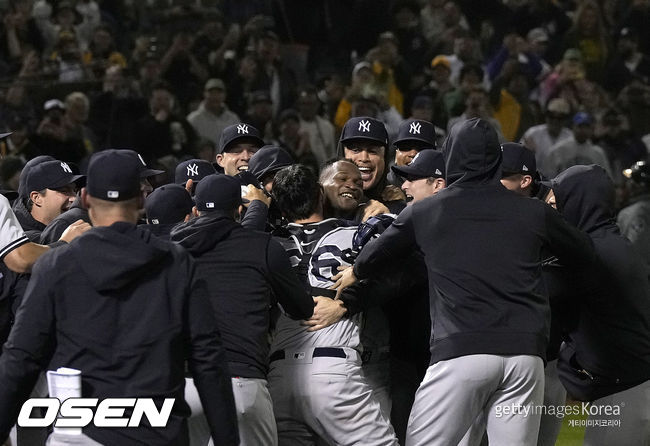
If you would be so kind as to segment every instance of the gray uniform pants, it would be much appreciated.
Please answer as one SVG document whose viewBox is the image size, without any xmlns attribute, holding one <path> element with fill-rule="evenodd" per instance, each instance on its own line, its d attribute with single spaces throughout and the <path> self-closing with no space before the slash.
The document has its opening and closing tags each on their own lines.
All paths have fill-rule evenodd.
<svg viewBox="0 0 650 446">
<path fill-rule="evenodd" d="M 345 347 L 347 358 L 327 357 L 313 357 L 311 352 L 294 355 L 292 351 L 286 354 L 286 359 L 271 361 L 268 377 L 278 429 L 279 446 L 300 446 L 322 444 L 342 446 L 397 446 L 397 440 L 392 427 L 389 422 L 382 414 L 379 403 L 376 399 L 361 370 L 361 361 L 358 351 Z"/>
<path fill-rule="evenodd" d="M 407 429 L 406 446 L 457 445 L 483 413 L 487 426 L 487 432 L 491 443 L 501 446 L 517 446 L 536 445 L 540 419 L 539 411 L 532 410 L 536 406 L 540 406 L 543 400 L 544 368 L 542 358 L 527 355 L 507 356 L 481 354 L 464 356 L 440 362 L 430 366 L 416 394 Z M 529 413 L 524 412 L 528 407 Z"/>
<path fill-rule="evenodd" d="M 604 408 L 599 415 L 589 415 L 584 440 L 584 446 L 626 445 L 645 446 L 650 446 L 650 380 L 627 390 L 593 401 L 592 406 Z M 608 406 L 612 407 L 616 406 L 620 407 L 620 415 L 606 415 L 605 410 Z"/>
<path fill-rule="evenodd" d="M 266 380 L 251 378 L 231 378 L 237 414 L 240 446 L 256 446 L 260 445 L 277 446 L 277 432 L 271 399 Z M 192 415 L 188 421 L 190 441 L 190 446 L 213 446 L 209 428 L 199 399 L 197 390 L 192 379 L 186 378 L 185 398 L 192 411 Z"/>
<path fill-rule="evenodd" d="M 557 368 L 557 359 L 549 362 L 545 368 L 544 403 L 544 407 L 557 407 L 566 405 L 567 392 L 559 379 Z M 537 446 L 554 446 L 561 430 L 563 418 L 559 417 L 554 414 L 542 413 Z"/>
</svg>

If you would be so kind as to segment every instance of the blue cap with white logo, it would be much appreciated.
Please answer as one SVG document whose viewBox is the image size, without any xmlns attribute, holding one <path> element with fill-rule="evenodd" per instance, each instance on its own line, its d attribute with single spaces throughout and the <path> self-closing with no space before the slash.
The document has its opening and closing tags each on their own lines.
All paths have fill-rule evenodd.
<svg viewBox="0 0 650 446">
<path fill-rule="evenodd" d="M 384 146 L 388 146 L 388 134 L 384 124 L 379 120 L 369 117 L 355 117 L 348 120 L 344 126 L 341 134 L 340 141 L 341 143 L 345 143 L 357 139 L 374 141 Z"/>
<path fill-rule="evenodd" d="M 409 150 L 413 148 L 420 150 L 429 148 L 434 149 L 436 148 L 435 133 L 434 125 L 430 122 L 425 120 L 411 119 L 407 119 L 400 124 L 397 137 L 393 144 L 399 149 L 404 149 Z"/>
<path fill-rule="evenodd" d="M 218 147 L 219 153 L 227 152 L 231 145 L 238 141 L 248 140 L 259 148 L 263 146 L 264 142 L 258 129 L 251 125 L 244 123 L 239 123 L 228 126 L 224 129 L 221 135 Z"/>
</svg>

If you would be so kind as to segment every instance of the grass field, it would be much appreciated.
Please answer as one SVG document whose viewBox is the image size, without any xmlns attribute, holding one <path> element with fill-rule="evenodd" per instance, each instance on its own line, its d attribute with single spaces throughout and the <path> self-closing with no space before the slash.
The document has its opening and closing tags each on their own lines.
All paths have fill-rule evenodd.
<svg viewBox="0 0 650 446">
<path fill-rule="evenodd" d="M 582 446 L 584 436 L 585 428 L 581 426 L 570 426 L 570 420 L 582 420 L 587 418 L 586 415 L 573 415 L 564 417 L 561 431 L 556 442 L 556 446 Z"/>
</svg>

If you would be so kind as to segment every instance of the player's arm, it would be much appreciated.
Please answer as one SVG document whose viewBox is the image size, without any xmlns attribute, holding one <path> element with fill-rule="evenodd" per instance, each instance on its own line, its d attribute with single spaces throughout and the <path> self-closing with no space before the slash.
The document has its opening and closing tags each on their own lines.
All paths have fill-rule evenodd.
<svg viewBox="0 0 650 446">
<path fill-rule="evenodd" d="M 6 246 L 3 252 L 5 253 L 3 259 L 8 268 L 17 273 L 28 273 L 37 259 L 52 247 L 56 247 L 59 242 L 63 242 L 68 243 L 91 228 L 89 224 L 79 220 L 69 226 L 63 233 L 59 241 L 49 246 L 29 242 L 27 238 L 18 238 L 11 244 Z M 4 224 L 2 230 L 6 229 Z"/>
<path fill-rule="evenodd" d="M 198 391 L 214 443 L 220 445 L 235 446 L 239 444 L 236 412 L 231 381 L 227 367 L 225 353 L 212 308 L 209 301 L 205 282 L 194 279 L 194 263 L 187 259 L 187 271 L 190 278 L 189 293 L 187 298 L 184 324 L 189 345 L 188 365 Z"/>
<path fill-rule="evenodd" d="M 545 218 L 548 240 L 548 247 L 558 258 L 563 265 L 571 267 L 591 265 L 595 260 L 595 253 L 592 240 L 587 234 L 581 231 L 570 224 L 554 209 L 549 206 L 545 206 Z"/>
<path fill-rule="evenodd" d="M 388 267 L 396 261 L 413 252 L 416 246 L 415 235 L 412 222 L 413 207 L 407 207 L 397 218 L 379 237 L 371 241 L 364 246 L 354 263 L 353 270 L 354 276 L 358 279 L 364 279 L 383 269 Z"/>
<path fill-rule="evenodd" d="M 0 424 L 0 442 L 7 438 L 9 431 L 15 422 L 23 402 L 27 399 L 35 384 L 39 373 L 48 364 L 54 349 L 55 330 L 54 301 L 53 293 L 59 288 L 52 282 L 51 269 L 45 269 L 46 265 L 40 264 L 35 266 L 23 300 L 17 311 L 16 320 L 9 337 L 0 356 Z"/>
<path fill-rule="evenodd" d="M 267 265 L 269 272 L 268 281 L 269 279 L 274 294 L 282 308 L 291 318 L 299 320 L 304 319 L 308 319 L 312 316 L 314 309 L 314 301 L 310 295 L 306 292 L 303 285 L 291 266 L 289 258 L 286 252 L 280 244 L 280 243 L 270 237 L 267 247 Z"/>
</svg>

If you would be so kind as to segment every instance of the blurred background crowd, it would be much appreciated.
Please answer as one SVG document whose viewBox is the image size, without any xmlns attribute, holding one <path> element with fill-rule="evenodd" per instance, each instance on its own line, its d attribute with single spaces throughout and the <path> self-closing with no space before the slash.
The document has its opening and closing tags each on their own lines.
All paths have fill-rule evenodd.
<svg viewBox="0 0 650 446">
<path fill-rule="evenodd" d="M 261 130 L 265 142 L 285 147 L 297 161 L 317 168 L 335 155 L 340 129 L 351 116 L 372 116 L 383 121 L 392 137 L 403 120 L 410 117 L 434 122 L 439 144 L 455 121 L 479 116 L 493 123 L 503 141 L 521 141 L 536 153 L 539 172 L 549 177 L 578 162 L 597 162 L 608 170 L 619 189 L 619 208 L 626 204 L 623 169 L 647 158 L 650 141 L 650 0 L 138 0 L 0 0 L 0 132 L 14 132 L 0 144 L 0 187 L 15 190 L 23 163 L 43 153 L 74 163 L 83 171 L 89 155 L 104 148 L 129 147 L 139 151 L 149 164 L 171 173 L 182 159 L 201 158 L 213 162 L 223 127 L 243 121 Z M 604 153 L 608 160 L 594 160 L 591 155 Z"/>
</svg>

